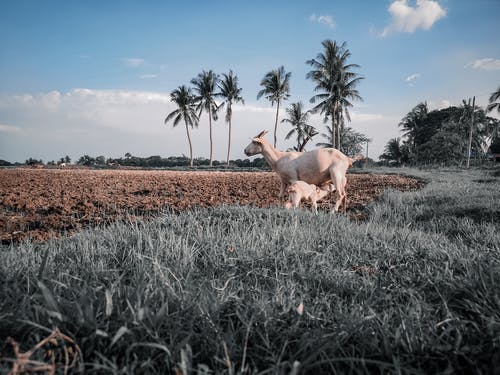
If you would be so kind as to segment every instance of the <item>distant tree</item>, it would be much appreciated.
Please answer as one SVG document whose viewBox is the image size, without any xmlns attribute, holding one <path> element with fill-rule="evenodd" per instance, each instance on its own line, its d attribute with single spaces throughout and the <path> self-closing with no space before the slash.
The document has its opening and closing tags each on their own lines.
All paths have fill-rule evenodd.
<svg viewBox="0 0 500 375">
<path fill-rule="evenodd" d="M 37 159 L 30 157 L 30 158 L 26 160 L 24 164 L 30 166 L 43 164 L 43 160 L 41 159 Z"/>
<path fill-rule="evenodd" d="M 404 152 L 402 143 L 400 138 L 394 138 L 389 140 L 384 149 L 384 153 L 378 157 L 382 160 L 391 163 L 389 164 L 401 165 L 403 161 L 404 157 Z"/>
<path fill-rule="evenodd" d="M 287 108 L 286 111 L 288 117 L 281 120 L 282 123 L 289 123 L 292 127 L 292 128 L 285 137 L 285 141 L 286 140 L 290 139 L 295 133 L 297 145 L 293 149 L 297 151 L 302 152 L 309 140 L 311 140 L 314 136 L 318 134 L 317 130 L 307 122 L 309 122 L 310 111 L 303 111 L 303 105 L 301 101 L 296 103 L 292 103 L 290 108 Z"/>
<path fill-rule="evenodd" d="M 4 160 L 0 159 L 0 166 L 11 166 L 12 164 L 11 162 Z"/>
<path fill-rule="evenodd" d="M 88 155 L 83 155 L 85 156 L 81 156 L 77 162 L 78 165 L 90 166 L 95 164 L 95 158 L 92 157 Z"/>
<path fill-rule="evenodd" d="M 452 106 L 438 110 L 429 111 L 426 103 L 420 103 L 402 119 L 399 125 L 404 132 L 405 144 L 408 148 L 409 156 L 413 163 L 436 163 L 455 164 L 460 163 L 468 156 L 467 148 L 471 126 L 472 112 L 474 112 L 474 125 L 472 135 L 472 154 L 478 156 L 485 157 L 489 144 L 497 129 L 498 120 L 487 116 L 484 110 L 476 105 L 473 109 L 471 104 L 464 100 L 460 107 Z"/>
<path fill-rule="evenodd" d="M 311 79 L 316 85 L 314 90 L 319 93 L 313 96 L 310 100 L 311 103 L 319 102 L 313 109 L 314 112 L 319 112 L 324 115 L 325 122 L 331 121 L 331 138 L 330 143 L 332 147 L 341 149 L 342 128 L 345 120 L 350 121 L 349 109 L 352 105 L 351 100 L 362 100 L 356 87 L 363 78 L 351 70 L 355 68 L 359 68 L 359 65 L 346 63 L 351 56 L 351 52 L 346 48 L 346 42 L 339 45 L 336 41 L 326 40 L 322 42 L 324 50 L 315 57 L 317 58 L 306 61 L 308 65 L 312 66 L 313 70 L 307 73 L 306 78 Z"/>
<path fill-rule="evenodd" d="M 486 112 L 490 112 L 494 110 L 496 107 L 497 113 L 500 113 L 500 86 L 496 91 L 492 93 L 489 99 L 489 104 L 486 109 Z"/>
<path fill-rule="evenodd" d="M 349 156 L 354 156 L 357 154 L 361 153 L 366 142 L 371 140 L 367 136 L 354 130 L 350 127 L 346 127 L 344 130 L 344 135 L 341 140 L 340 146 L 345 154 Z M 321 135 L 325 142 L 319 142 L 315 145 L 319 147 L 324 147 L 331 148 L 332 144 L 331 142 L 333 138 L 332 132 L 332 128 L 328 126 L 325 126 L 326 132 L 321 134 Z"/>
<path fill-rule="evenodd" d="M 232 112 L 232 104 L 240 102 L 240 103 L 245 104 L 241 94 L 242 89 L 238 87 L 238 77 L 230 70 L 228 74 L 222 74 L 222 80 L 220 80 L 218 86 L 220 91 L 216 95 L 224 99 L 220 106 L 221 108 L 226 104 L 226 114 L 225 118 L 228 125 L 228 144 L 226 164 L 229 167 L 231 140 Z"/>
<path fill-rule="evenodd" d="M 130 159 L 132 156 L 132 154 L 128 152 L 126 153 L 124 154 L 126 155 L 124 155 L 126 159 Z"/>
<path fill-rule="evenodd" d="M 428 141 L 419 146 L 419 162 L 428 163 L 453 164 L 460 164 L 463 160 L 467 150 L 467 144 L 466 139 L 457 132 L 456 123 L 452 122 L 448 122 L 441 127 Z"/>
<path fill-rule="evenodd" d="M 493 154 L 500 154 L 500 137 L 496 136 L 492 141 L 489 148 L 489 152 Z"/>
<path fill-rule="evenodd" d="M 198 118 L 193 96 L 190 89 L 183 85 L 171 92 L 171 100 L 176 104 L 178 108 L 170 113 L 164 120 L 165 124 L 172 120 L 174 127 L 178 125 L 182 119 L 184 120 L 190 151 L 190 166 L 193 167 L 193 156 L 191 139 L 189 131 L 189 127 L 193 128 L 198 126 Z"/>
<path fill-rule="evenodd" d="M 287 100 L 290 96 L 290 83 L 291 73 L 285 71 L 284 66 L 280 66 L 280 67 L 267 73 L 261 81 L 260 85 L 265 87 L 257 93 L 257 100 L 264 96 L 270 101 L 272 106 L 277 103 L 274 131 L 274 146 L 276 149 L 277 141 L 277 128 L 280 105 L 283 100 Z"/>
<path fill-rule="evenodd" d="M 343 133 L 343 137 L 341 138 L 340 147 L 343 153 L 350 156 L 354 156 L 358 154 L 362 153 L 365 147 L 366 143 L 372 141 L 366 135 L 356 131 L 350 127 L 346 127 Z"/>
<path fill-rule="evenodd" d="M 208 115 L 209 121 L 210 147 L 210 166 L 212 166 L 213 158 L 213 148 L 212 125 L 212 118 L 215 122 L 217 119 L 217 105 L 215 101 L 216 89 L 219 78 L 212 70 L 207 71 L 203 71 L 195 78 L 191 80 L 196 93 L 194 100 L 197 106 L 196 108 L 198 112 L 198 119 L 201 115 L 202 111 L 206 111 Z"/>
<path fill-rule="evenodd" d="M 425 122 L 429 113 L 427 103 L 425 102 L 420 103 L 404 116 L 404 118 L 400 121 L 399 126 L 404 131 L 404 135 L 407 139 L 410 149 L 410 153 L 414 153 L 418 145 L 424 143 L 428 134 L 425 134 Z"/>
</svg>

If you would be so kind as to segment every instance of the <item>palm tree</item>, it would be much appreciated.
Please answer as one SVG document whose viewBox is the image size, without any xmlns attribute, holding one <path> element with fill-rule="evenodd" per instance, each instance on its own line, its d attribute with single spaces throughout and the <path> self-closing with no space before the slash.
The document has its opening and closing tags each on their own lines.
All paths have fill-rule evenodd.
<svg viewBox="0 0 500 375">
<path fill-rule="evenodd" d="M 287 100 L 290 95 L 290 87 L 289 83 L 291 75 L 291 72 L 286 72 L 283 66 L 269 72 L 268 72 L 261 81 L 260 85 L 265 87 L 257 93 L 257 99 L 259 99 L 265 95 L 268 100 L 271 101 L 272 106 L 277 103 L 276 117 L 274 131 L 274 146 L 276 149 L 277 139 L 277 127 L 280 105 L 283 100 Z"/>
<path fill-rule="evenodd" d="M 389 140 L 384 149 L 384 152 L 379 158 L 388 162 L 393 162 L 397 165 L 400 165 L 402 162 L 404 152 L 403 151 L 403 146 L 400 142 L 400 138 L 394 138 Z"/>
<path fill-rule="evenodd" d="M 174 110 L 166 117 L 164 122 L 165 124 L 173 119 L 173 127 L 177 126 L 183 119 L 186 127 L 186 132 L 189 144 L 190 154 L 190 166 L 193 167 L 193 160 L 192 145 L 189 131 L 189 127 L 193 128 L 198 126 L 198 116 L 197 116 L 194 102 L 194 98 L 191 92 L 191 89 L 186 87 L 184 84 L 170 93 L 171 99 L 178 107 L 178 109 Z"/>
<path fill-rule="evenodd" d="M 498 113 L 500 113 L 500 86 L 496 91 L 492 93 L 489 99 L 489 104 L 486 109 L 487 112 L 491 112 L 492 111 L 496 108 Z"/>
<path fill-rule="evenodd" d="M 319 112 L 324 115 L 325 121 L 330 120 L 332 129 L 331 134 L 331 140 L 332 148 L 336 146 L 340 148 L 341 142 L 341 134 L 343 129 L 344 117 L 350 122 L 350 116 L 348 108 L 353 106 L 351 100 L 362 100 L 356 87 L 363 77 L 359 77 L 357 73 L 351 71 L 351 69 L 361 67 L 356 64 L 348 64 L 347 61 L 351 54 L 344 41 L 340 46 L 334 41 L 326 40 L 322 42 L 324 48 L 323 52 L 317 55 L 316 59 L 308 60 L 306 63 L 312 66 L 314 69 L 307 73 L 306 78 L 311 79 L 316 85 L 314 90 L 319 93 L 313 96 L 310 101 L 312 103 L 320 102 L 313 108 L 313 112 Z"/>
<path fill-rule="evenodd" d="M 424 142 L 428 138 L 426 132 L 425 122 L 429 113 L 428 107 L 426 102 L 422 102 L 417 105 L 409 112 L 405 116 L 400 122 L 399 125 L 403 130 L 406 137 L 411 148 L 410 152 L 414 153 L 417 146 Z"/>
<path fill-rule="evenodd" d="M 196 93 L 195 100 L 197 113 L 199 118 L 203 110 L 208 113 L 209 120 L 210 142 L 210 166 L 212 166 L 213 154 L 212 120 L 217 121 L 217 105 L 215 101 L 215 92 L 218 81 L 218 77 L 211 69 L 208 72 L 204 71 L 197 76 L 197 78 L 192 79 L 191 82 L 194 86 L 194 90 Z"/>
<path fill-rule="evenodd" d="M 224 99 L 225 100 L 221 103 L 220 108 L 227 104 L 226 109 L 226 114 L 225 119 L 229 126 L 228 144 L 227 157 L 226 165 L 229 166 L 230 152 L 231 142 L 231 138 L 232 104 L 240 102 L 244 105 L 244 101 L 240 94 L 241 94 L 242 89 L 238 87 L 238 78 L 230 69 L 229 74 L 222 74 L 223 78 L 218 85 L 220 92 L 215 95 Z"/>
<path fill-rule="evenodd" d="M 494 137 L 496 130 L 496 126 L 498 122 L 490 117 L 486 116 L 486 112 L 475 104 L 475 100 L 474 99 L 471 106 L 470 98 L 468 101 L 462 99 L 462 106 L 458 107 L 463 111 L 458 121 L 458 128 L 461 130 L 463 139 L 469 138 L 467 155 L 470 162 L 471 151 L 474 150 L 477 155 L 482 154 L 482 151 L 487 151 L 488 147 L 488 140 Z"/>
<path fill-rule="evenodd" d="M 293 149 L 302 153 L 308 141 L 314 136 L 318 134 L 315 128 L 308 123 L 310 111 L 303 112 L 303 106 L 302 102 L 292 103 L 291 108 L 287 108 L 286 111 L 289 117 L 281 120 L 282 123 L 286 122 L 292 125 L 293 127 L 286 136 L 285 139 L 287 140 L 290 138 L 296 133 L 297 141 L 297 146 Z"/>
</svg>

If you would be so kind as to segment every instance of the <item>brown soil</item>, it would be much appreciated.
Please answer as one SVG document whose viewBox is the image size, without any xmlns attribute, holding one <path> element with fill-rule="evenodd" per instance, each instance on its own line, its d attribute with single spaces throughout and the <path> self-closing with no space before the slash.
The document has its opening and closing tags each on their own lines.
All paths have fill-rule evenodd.
<svg viewBox="0 0 500 375">
<path fill-rule="evenodd" d="M 34 241 L 42 241 L 65 234 L 71 234 L 84 228 L 126 218 L 144 218 L 165 209 L 183 210 L 195 207 L 206 207 L 224 204 L 233 205 L 237 204 L 264 207 L 282 204 L 278 198 L 280 184 L 277 175 L 272 172 L 194 172 L 127 170 L 48 170 L 26 169 L 0 169 L 0 240 L 4 243 L 17 242 L 30 238 Z M 347 212 L 351 217 L 358 218 L 363 217 L 363 206 L 379 197 L 385 189 L 390 188 L 406 191 L 420 188 L 422 183 L 413 179 L 395 175 L 349 174 L 346 188 L 348 197 Z M 335 201 L 335 192 L 320 203 L 320 209 L 331 209 Z"/>
</svg>

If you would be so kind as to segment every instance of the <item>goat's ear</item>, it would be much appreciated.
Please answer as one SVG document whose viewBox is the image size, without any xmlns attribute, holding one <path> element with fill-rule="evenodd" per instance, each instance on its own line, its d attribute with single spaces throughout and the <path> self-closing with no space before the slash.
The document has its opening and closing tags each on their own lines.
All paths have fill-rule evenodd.
<svg viewBox="0 0 500 375">
<path fill-rule="evenodd" d="M 261 138 L 267 134 L 269 132 L 266 130 L 264 130 L 260 132 L 256 137 L 257 138 Z"/>
<path fill-rule="evenodd" d="M 262 144 L 262 138 L 256 137 L 254 138 L 252 138 L 252 142 L 253 142 L 257 143 Z"/>
</svg>

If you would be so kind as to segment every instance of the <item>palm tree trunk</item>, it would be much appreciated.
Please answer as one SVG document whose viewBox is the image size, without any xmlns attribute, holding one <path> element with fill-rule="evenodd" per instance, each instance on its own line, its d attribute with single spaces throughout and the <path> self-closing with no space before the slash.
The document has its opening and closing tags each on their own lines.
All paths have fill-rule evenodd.
<svg viewBox="0 0 500 375">
<path fill-rule="evenodd" d="M 468 146 L 467 166 L 467 170 L 469 168 L 470 164 L 470 158 L 472 142 L 472 138 L 474 122 L 475 96 L 473 97 L 472 108 L 471 121 L 469 137 Z"/>
<path fill-rule="evenodd" d="M 278 100 L 277 103 L 277 108 L 275 121 L 274 134 L 274 148 L 276 148 L 277 142 L 277 127 L 279 111 L 280 104 L 280 100 Z"/>
<path fill-rule="evenodd" d="M 331 124 L 332 130 L 332 137 L 331 141 L 332 145 L 332 148 L 335 148 L 336 133 L 335 122 L 335 116 L 336 115 L 332 114 L 332 126 Z"/>
<path fill-rule="evenodd" d="M 186 122 L 186 131 L 188 139 L 190 152 L 190 166 L 193 167 L 193 160 L 192 145 L 189 130 L 188 124 Z"/>
<path fill-rule="evenodd" d="M 337 147 L 339 151 L 343 151 L 341 149 L 341 128 L 340 113 L 338 107 L 337 110 Z"/>
<path fill-rule="evenodd" d="M 212 110 L 210 107 L 209 111 L 208 116 L 209 114 L 209 127 L 210 145 L 210 159 L 209 166 L 212 166 L 213 154 L 213 148 L 212 129 Z"/>
<path fill-rule="evenodd" d="M 312 137 L 306 137 L 302 140 L 304 141 L 300 144 L 299 145 L 298 151 L 303 152 L 304 149 L 306 145 L 311 138 Z"/>
<path fill-rule="evenodd" d="M 230 152 L 231 142 L 231 117 L 229 117 L 229 121 L 228 122 L 229 127 L 228 134 L 229 132 L 228 139 L 228 147 L 227 154 L 226 167 L 229 167 Z"/>
</svg>

